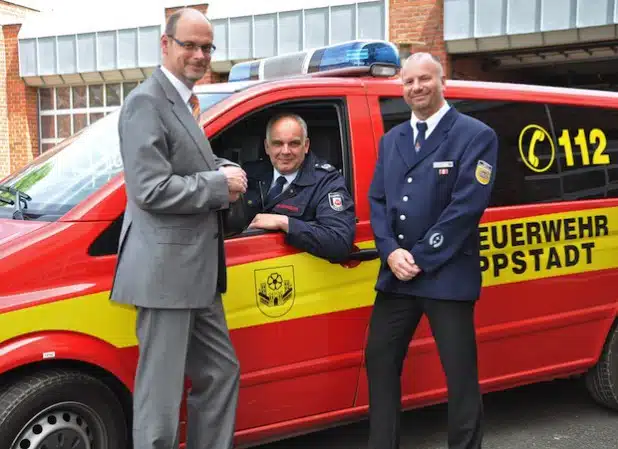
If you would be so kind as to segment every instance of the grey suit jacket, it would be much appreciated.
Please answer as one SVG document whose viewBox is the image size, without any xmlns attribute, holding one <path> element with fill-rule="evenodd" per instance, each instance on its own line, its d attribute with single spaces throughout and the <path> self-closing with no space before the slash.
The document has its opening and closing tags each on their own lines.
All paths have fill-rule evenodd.
<svg viewBox="0 0 618 449">
<path fill-rule="evenodd" d="M 216 169 L 231 162 L 214 157 L 209 143 L 177 91 L 159 68 L 152 76 L 131 92 L 121 109 L 119 120 L 120 149 L 124 167 L 127 203 L 120 237 L 117 265 L 110 297 L 117 302 L 152 308 L 200 308 L 208 306 L 217 293 L 225 291 L 225 263 L 220 211 L 229 206 L 229 194 L 226 176 Z"/>
</svg>

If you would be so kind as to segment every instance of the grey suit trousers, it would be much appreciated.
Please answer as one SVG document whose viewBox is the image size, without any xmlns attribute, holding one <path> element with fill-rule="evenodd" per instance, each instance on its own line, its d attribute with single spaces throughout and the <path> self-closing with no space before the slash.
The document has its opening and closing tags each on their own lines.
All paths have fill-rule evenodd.
<svg viewBox="0 0 618 449">
<path fill-rule="evenodd" d="M 188 416 L 186 449 L 232 449 L 239 387 L 239 364 L 231 342 L 223 310 L 221 296 L 217 295 L 209 307 L 204 309 L 168 309 L 138 308 L 137 319 L 137 333 L 139 344 L 139 360 L 135 379 L 133 435 L 134 449 L 176 449 L 179 443 L 179 414 L 186 372 L 192 384 L 187 400 Z"/>
</svg>

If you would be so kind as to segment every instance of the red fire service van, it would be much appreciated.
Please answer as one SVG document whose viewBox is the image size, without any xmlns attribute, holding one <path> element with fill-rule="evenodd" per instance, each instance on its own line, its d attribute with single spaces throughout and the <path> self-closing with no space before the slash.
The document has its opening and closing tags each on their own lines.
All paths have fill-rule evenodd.
<svg viewBox="0 0 618 449">
<path fill-rule="evenodd" d="M 398 52 L 391 43 L 378 41 L 357 41 L 236 65 L 228 83 L 196 87 L 203 108 L 202 125 L 216 154 L 242 164 L 264 157 L 265 123 L 279 110 L 293 111 L 307 120 L 312 151 L 342 172 L 356 203 L 357 223 L 355 249 L 346 263 L 332 264 L 286 245 L 280 233 L 247 231 L 227 237 L 228 288 L 224 303 L 231 334 L 242 367 L 236 443 L 244 447 L 365 417 L 369 407 L 363 356 L 379 261 L 370 225 L 367 196 L 381 136 L 393 126 L 409 119 L 410 111 L 402 98 Z M 483 289 L 476 315 L 481 383 L 484 393 L 556 378 L 582 375 L 595 401 L 618 410 L 618 93 L 481 82 L 448 81 L 446 95 L 451 106 L 488 124 L 498 133 L 500 148 L 494 195 L 478 229 L 482 255 Z M 110 303 L 109 296 L 125 199 L 115 111 L 0 181 L 0 443 L 9 449 L 53 447 L 60 436 L 95 449 L 121 449 L 130 438 L 131 396 L 137 353 L 133 308 Z M 402 377 L 402 401 L 408 409 L 446 400 L 445 382 L 428 323 L 423 320 L 412 342 Z M 284 301 L 275 301 L 283 287 L 291 291 Z M 269 278 L 281 279 L 271 289 Z"/>
</svg>

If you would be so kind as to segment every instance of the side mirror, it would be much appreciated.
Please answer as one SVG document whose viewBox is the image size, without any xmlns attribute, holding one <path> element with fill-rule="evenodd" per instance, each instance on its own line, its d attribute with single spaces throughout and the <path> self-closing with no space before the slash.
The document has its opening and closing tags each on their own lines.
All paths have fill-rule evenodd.
<svg viewBox="0 0 618 449">
<path fill-rule="evenodd" d="M 223 225 L 224 237 L 228 238 L 242 233 L 249 223 L 248 222 L 249 215 L 244 197 L 242 193 L 236 202 L 230 204 L 228 209 L 223 211 Z"/>
</svg>

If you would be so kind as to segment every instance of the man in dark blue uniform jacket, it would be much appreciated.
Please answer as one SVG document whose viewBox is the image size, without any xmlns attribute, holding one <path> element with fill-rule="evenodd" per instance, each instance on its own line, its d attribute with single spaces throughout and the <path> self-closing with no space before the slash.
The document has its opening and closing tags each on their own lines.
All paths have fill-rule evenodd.
<svg viewBox="0 0 618 449">
<path fill-rule="evenodd" d="M 479 449 L 482 442 L 482 402 L 478 380 L 477 353 L 474 324 L 474 305 L 480 294 L 481 282 L 478 224 L 489 201 L 495 177 L 498 143 L 496 133 L 480 121 L 459 113 L 446 103 L 443 94 L 445 80 L 441 63 L 430 54 L 418 53 L 409 57 L 402 69 L 404 98 L 412 110 L 411 120 L 394 127 L 380 141 L 379 155 L 369 193 L 372 228 L 382 263 L 376 286 L 377 293 L 371 320 L 366 355 L 370 403 L 370 449 L 395 449 L 399 447 L 400 379 L 403 363 L 412 336 L 423 314 L 427 315 L 447 379 L 448 395 L 448 443 L 450 449 Z"/>
<path fill-rule="evenodd" d="M 249 229 L 280 230 L 286 232 L 286 243 L 316 256 L 333 261 L 344 261 L 351 252 L 355 234 L 355 213 L 353 201 L 346 187 L 344 178 L 331 164 L 319 160 L 310 152 L 307 126 L 302 118 L 294 114 L 282 114 L 271 119 L 267 126 L 265 144 L 267 154 L 270 160 L 259 161 L 243 165 L 249 181 L 245 199 L 247 208 L 254 216 Z"/>
</svg>

